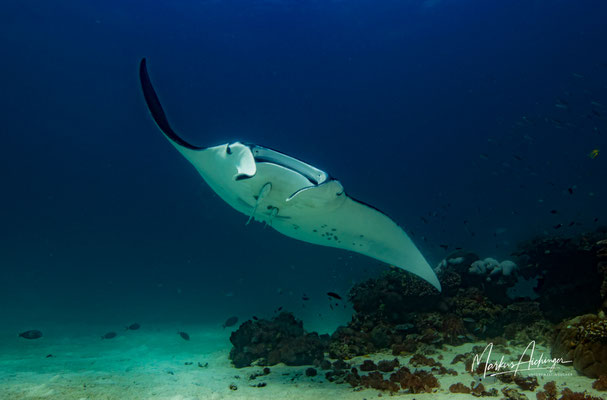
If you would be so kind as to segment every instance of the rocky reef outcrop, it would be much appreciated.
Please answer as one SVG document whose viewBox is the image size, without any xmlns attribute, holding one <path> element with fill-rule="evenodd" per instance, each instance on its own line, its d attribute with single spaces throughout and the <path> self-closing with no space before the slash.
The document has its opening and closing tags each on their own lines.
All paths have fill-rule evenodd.
<svg viewBox="0 0 607 400">
<path fill-rule="evenodd" d="M 462 281 L 467 278 L 468 268 L 464 266 L 461 270 L 445 269 L 438 275 L 442 284 L 446 277 L 451 284 L 440 294 L 424 282 L 400 270 L 390 270 L 379 277 L 355 285 L 350 292 L 350 299 L 356 312 L 347 326 L 339 327 L 331 337 L 329 348 L 329 357 L 346 359 L 388 349 L 395 355 L 406 355 L 427 347 L 436 347 L 445 344 L 455 345 L 499 336 L 520 342 L 532 340 L 548 343 L 552 325 L 544 319 L 538 302 L 518 299 L 505 304 L 493 302 L 482 288 Z M 420 310 L 411 305 L 420 303 Z M 412 280 L 417 280 L 414 285 L 408 286 Z"/>
<path fill-rule="evenodd" d="M 281 362 L 287 365 L 295 366 L 302 365 L 309 365 L 320 362 L 324 357 L 324 353 L 328 344 L 328 335 L 319 335 L 313 332 L 309 333 L 305 332 L 302 321 L 298 320 L 289 312 L 282 312 L 271 320 L 260 319 L 255 321 L 251 320 L 245 322 L 235 331 L 231 334 L 230 339 L 233 346 L 229 356 L 235 367 L 239 368 L 249 366 L 255 363 L 261 366 L 271 366 Z"/>
</svg>

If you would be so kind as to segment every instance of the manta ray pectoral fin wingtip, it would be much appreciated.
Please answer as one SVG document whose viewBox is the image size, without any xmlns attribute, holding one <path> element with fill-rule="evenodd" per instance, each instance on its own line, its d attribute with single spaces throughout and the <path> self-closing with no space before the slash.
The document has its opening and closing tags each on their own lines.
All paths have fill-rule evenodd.
<svg viewBox="0 0 607 400">
<path fill-rule="evenodd" d="M 427 281 L 429 283 L 434 287 L 440 292 L 442 292 L 442 288 L 439 280 L 437 276 L 430 266 L 428 264 L 428 268 L 425 272 L 424 275 L 420 275 L 420 277 Z"/>
<path fill-rule="evenodd" d="M 415 246 L 411 240 L 407 237 L 406 253 L 407 257 L 403 260 L 402 265 L 395 265 L 416 275 L 424 280 L 441 292 L 442 290 L 440 282 L 435 272 L 426 260 L 422 254 Z"/>
</svg>

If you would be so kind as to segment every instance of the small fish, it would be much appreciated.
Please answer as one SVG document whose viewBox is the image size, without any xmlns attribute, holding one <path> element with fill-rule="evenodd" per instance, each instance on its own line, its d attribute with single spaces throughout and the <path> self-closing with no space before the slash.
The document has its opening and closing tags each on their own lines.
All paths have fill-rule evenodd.
<svg viewBox="0 0 607 400">
<path fill-rule="evenodd" d="M 138 330 L 140 328 L 140 324 L 138 323 L 134 323 L 126 327 L 126 330 Z"/>
<path fill-rule="evenodd" d="M 575 221 L 571 221 L 568 225 L 570 227 L 574 225 L 575 225 Z"/>
<path fill-rule="evenodd" d="M 283 306 L 280 306 L 280 308 L 279 306 L 275 312 L 280 312 L 283 308 Z"/>
<path fill-rule="evenodd" d="M 594 149 L 589 153 L 588 157 L 592 159 L 593 159 L 597 158 L 600 152 L 600 150 L 598 149 Z"/>
<path fill-rule="evenodd" d="M 400 331 L 405 331 L 410 330 L 415 327 L 415 325 L 411 323 L 404 323 L 395 326 L 395 330 Z"/>
<path fill-rule="evenodd" d="M 252 319 L 256 321 L 258 321 L 259 320 L 257 316 L 253 316 Z"/>
<path fill-rule="evenodd" d="M 117 336 L 116 332 L 107 332 L 101 337 L 102 341 L 104 339 L 112 339 L 116 337 Z"/>
<path fill-rule="evenodd" d="M 342 298 L 339 294 L 332 292 L 328 292 L 327 295 L 336 299 L 341 300 Z"/>
<path fill-rule="evenodd" d="M 178 333 L 182 339 L 186 340 L 187 341 L 191 340 L 190 339 L 190 337 L 188 333 L 184 332 L 180 332 L 182 331 L 178 332 Z"/>
<path fill-rule="evenodd" d="M 428 220 L 424 217 L 420 217 L 421 220 L 426 224 L 428 224 Z"/>
<path fill-rule="evenodd" d="M 29 330 L 18 334 L 18 336 L 23 338 L 32 340 L 33 339 L 38 339 L 42 337 L 43 335 L 41 331 L 37 330 Z"/>
<path fill-rule="evenodd" d="M 444 248 L 442 249 L 447 250 L 449 246 L 446 244 L 440 244 L 439 247 Z"/>
<path fill-rule="evenodd" d="M 555 209 L 553 209 L 549 212 L 552 214 L 556 214 L 559 212 Z"/>
<path fill-rule="evenodd" d="M 571 188 L 568 188 L 568 190 L 569 194 L 573 194 L 573 188 L 569 187 Z"/>
<path fill-rule="evenodd" d="M 302 300 L 305 301 L 307 301 L 311 299 L 306 295 L 305 294 L 302 296 Z"/>
<path fill-rule="evenodd" d="M 561 223 L 554 225 L 554 229 L 560 229 L 563 225 L 564 224 L 559 224 Z"/>
<path fill-rule="evenodd" d="M 564 129 L 565 127 L 565 123 L 559 120 L 555 119 L 549 119 L 549 120 L 553 125 L 555 127 L 560 129 Z"/>
<path fill-rule="evenodd" d="M 234 326 L 238 321 L 238 317 L 234 316 L 232 316 L 225 321 L 223 325 L 223 328 Z"/>
<path fill-rule="evenodd" d="M 462 321 L 469 323 L 474 323 L 476 322 L 473 318 L 465 317 L 467 318 L 462 318 Z"/>
</svg>

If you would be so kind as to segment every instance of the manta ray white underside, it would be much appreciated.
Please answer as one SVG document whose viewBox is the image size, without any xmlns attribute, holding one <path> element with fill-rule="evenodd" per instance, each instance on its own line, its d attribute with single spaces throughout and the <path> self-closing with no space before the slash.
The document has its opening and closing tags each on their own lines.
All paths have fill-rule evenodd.
<svg viewBox="0 0 607 400">
<path fill-rule="evenodd" d="M 145 58 L 140 63 L 140 77 L 145 100 L 156 123 L 167 138 L 175 147 L 197 170 L 210 187 L 230 206 L 253 219 L 266 223 L 279 232 L 287 236 L 314 244 L 339 248 L 360 253 L 403 269 L 419 276 L 440 290 L 440 284 L 433 270 L 407 234 L 393 221 L 377 209 L 353 199 L 346 194 L 340 182 L 332 178 L 325 172 L 292 157 L 264 147 L 237 142 L 204 148 L 193 146 L 177 135 L 170 126 L 149 78 Z"/>
</svg>

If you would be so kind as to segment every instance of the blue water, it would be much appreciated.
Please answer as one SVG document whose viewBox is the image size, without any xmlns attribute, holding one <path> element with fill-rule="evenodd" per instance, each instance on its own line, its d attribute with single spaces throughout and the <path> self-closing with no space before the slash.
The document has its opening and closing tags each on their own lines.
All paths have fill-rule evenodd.
<svg viewBox="0 0 607 400">
<path fill-rule="evenodd" d="M 46 321 L 155 321 L 222 322 L 229 314 L 269 316 L 280 305 L 295 311 L 298 317 L 332 326 L 348 319 L 348 309 L 330 311 L 324 292 L 346 293 L 354 281 L 378 274 L 387 266 L 363 256 L 295 241 L 257 223 L 245 227 L 246 218 L 221 201 L 157 130 L 144 104 L 137 75 L 138 61 L 144 56 L 173 127 L 192 143 L 208 146 L 239 140 L 269 146 L 326 170 L 342 182 L 348 193 L 383 210 L 407 230 L 433 266 L 457 246 L 484 256 L 507 257 L 520 241 L 545 233 L 566 235 L 594 229 L 607 222 L 607 54 L 607 3 L 599 0 L 490 2 L 477 0 L 373 1 L 110 1 L 100 2 L 9 0 L 0 5 L 0 98 L 2 195 L 0 199 L 0 318 L 22 322 L 24 326 L 40 326 Z M 595 159 L 587 156 L 594 149 L 601 150 Z"/>
</svg>

